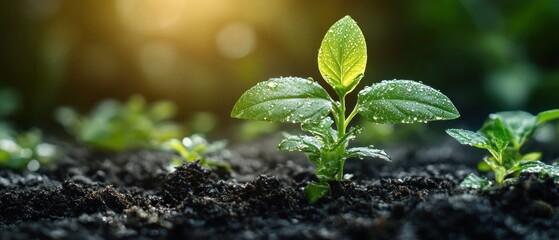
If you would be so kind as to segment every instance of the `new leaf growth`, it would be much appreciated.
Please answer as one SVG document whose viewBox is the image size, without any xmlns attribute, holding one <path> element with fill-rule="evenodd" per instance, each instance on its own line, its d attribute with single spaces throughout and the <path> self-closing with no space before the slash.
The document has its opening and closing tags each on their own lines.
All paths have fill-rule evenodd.
<svg viewBox="0 0 559 240">
<path fill-rule="evenodd" d="M 267 81 L 261 82 L 244 93 L 235 105 L 230 116 L 236 118 L 301 124 L 302 130 L 312 135 L 289 136 L 279 144 L 279 150 L 298 151 L 305 152 L 316 167 L 317 182 L 309 183 L 304 191 L 310 203 L 314 203 L 329 192 L 328 181 L 342 181 L 345 160 L 354 157 L 359 158 L 372 157 L 390 161 L 389 156 L 382 150 L 376 149 L 372 146 L 364 147 L 348 148 L 348 142 L 360 132 L 360 127 L 348 128 L 354 117 L 359 114 L 367 120 L 376 123 L 409 123 L 453 119 L 459 117 L 458 111 L 447 97 L 438 91 L 421 83 L 408 80 L 383 81 L 364 88 L 359 92 L 356 106 L 352 109 L 346 109 L 346 95 L 353 91 L 364 75 L 367 59 L 366 43 L 363 34 L 355 21 L 348 15 L 338 21 L 327 31 L 318 53 L 318 65 L 321 75 L 337 94 L 337 102 L 315 80 L 295 77 L 273 78 Z"/>
</svg>

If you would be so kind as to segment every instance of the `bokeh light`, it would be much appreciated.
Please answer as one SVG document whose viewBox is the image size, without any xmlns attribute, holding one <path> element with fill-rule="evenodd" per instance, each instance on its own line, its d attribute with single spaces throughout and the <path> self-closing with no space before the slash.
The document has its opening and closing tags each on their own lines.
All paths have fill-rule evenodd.
<svg viewBox="0 0 559 240">
<path fill-rule="evenodd" d="M 216 44 L 219 51 L 221 55 L 228 58 L 235 59 L 241 58 L 247 55 L 253 51 L 255 47 L 257 41 L 255 32 L 249 25 L 241 23 L 231 23 L 222 28 L 218 33 L 216 37 Z"/>
<path fill-rule="evenodd" d="M 120 19 L 130 28 L 142 32 L 146 32 L 164 29 L 165 28 L 177 23 L 184 14 L 184 12 L 187 1 L 175 0 L 116 0 L 115 3 Z"/>
<path fill-rule="evenodd" d="M 442 91 L 456 103 L 462 114 L 460 121 L 479 123 L 490 112 L 518 109 L 535 112 L 556 107 L 559 88 L 559 35 L 552 33 L 559 28 L 559 5 L 553 0 L 491 2 L 481 1 L 454 1 L 436 0 L 425 3 L 400 1 L 372 2 L 349 1 L 343 2 L 330 0 L 315 2 L 288 0 L 251 1 L 247 0 L 122 0 L 110 1 L 25 0 L 0 2 L 0 23 L 5 33 L 0 39 L 0 87 L 13 88 L 22 94 L 23 108 L 16 115 L 22 120 L 52 119 L 52 110 L 64 104 L 86 111 L 102 99 L 115 98 L 123 100 L 136 93 L 143 95 L 149 100 L 168 99 L 179 104 L 179 118 L 187 119 L 199 112 L 212 112 L 220 122 L 239 122 L 229 119 L 230 108 L 242 93 L 257 82 L 280 76 L 312 77 L 323 84 L 317 68 L 316 56 L 323 34 L 331 24 L 345 15 L 350 15 L 359 23 L 367 40 L 369 59 L 363 85 L 394 78 L 419 80 Z"/>
</svg>

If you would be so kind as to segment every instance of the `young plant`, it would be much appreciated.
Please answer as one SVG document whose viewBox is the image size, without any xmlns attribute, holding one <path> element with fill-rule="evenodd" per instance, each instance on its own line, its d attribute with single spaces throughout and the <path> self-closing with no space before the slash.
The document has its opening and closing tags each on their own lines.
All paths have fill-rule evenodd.
<svg viewBox="0 0 559 240">
<path fill-rule="evenodd" d="M 143 97 L 136 95 L 131 97 L 124 104 L 113 100 L 106 100 L 97 105 L 87 116 L 81 116 L 73 110 L 66 107 L 58 109 L 56 116 L 57 120 L 71 133 L 80 141 L 96 149 L 117 151 L 127 149 L 146 147 L 157 145 L 172 138 L 182 136 L 182 130 L 180 125 L 170 120 L 176 114 L 176 107 L 174 103 L 167 101 L 159 101 L 148 105 Z"/>
<path fill-rule="evenodd" d="M 345 160 L 352 157 L 362 158 L 373 157 L 389 161 L 389 156 L 382 150 L 376 149 L 372 146 L 364 147 L 348 148 L 348 142 L 359 133 L 360 127 L 348 128 L 354 117 L 359 115 L 374 123 L 410 123 L 459 118 L 459 113 L 449 99 L 438 91 L 421 83 L 408 80 L 383 81 L 364 88 L 359 92 L 357 103 L 353 109 L 347 109 L 346 96 L 353 91 L 363 77 L 367 61 L 367 51 L 364 36 L 357 24 L 351 17 L 346 16 L 335 23 L 327 32 L 320 47 L 318 55 L 318 68 L 323 78 L 333 89 L 337 96 L 337 101 L 332 99 L 324 88 L 310 78 L 287 77 L 275 78 L 259 83 L 244 93 L 233 108 L 231 116 L 237 118 L 301 124 L 302 130 L 309 132 L 312 136 L 289 136 L 279 144 L 279 150 L 298 151 L 305 152 L 316 167 L 317 182 L 309 183 L 304 190 L 309 201 L 313 203 L 330 192 L 328 181 L 342 181 Z"/>
<path fill-rule="evenodd" d="M 42 132 L 37 129 L 19 133 L 14 132 L 7 127 L 0 127 L 0 167 L 18 170 L 25 170 L 34 171 L 38 170 L 40 166 L 48 164 L 54 160 L 59 151 L 57 147 L 51 144 L 43 142 L 42 137 Z"/>
<path fill-rule="evenodd" d="M 559 118 L 559 109 L 555 109 L 539 113 L 535 116 L 529 113 L 521 111 L 510 111 L 491 114 L 478 132 L 460 129 L 449 129 L 445 132 L 462 144 L 488 150 L 491 156 L 485 157 L 478 167 L 481 170 L 492 170 L 495 175 L 495 180 L 498 186 L 503 185 L 506 177 L 522 171 L 534 172 L 538 169 L 538 173 L 545 174 L 555 177 L 559 169 L 553 170 L 554 166 L 550 166 L 540 161 L 541 157 L 541 153 L 537 152 L 522 154 L 521 149 L 525 142 L 530 138 L 537 127 L 545 123 Z M 461 186 L 471 188 L 481 188 L 479 184 L 487 185 L 487 180 L 472 174 L 462 182 Z"/>
<path fill-rule="evenodd" d="M 170 149 L 176 152 L 180 155 L 180 158 L 174 158 L 172 164 L 177 165 L 193 162 L 198 160 L 200 165 L 210 167 L 222 167 L 229 171 L 231 166 L 227 163 L 213 159 L 208 155 L 222 150 L 226 148 L 227 143 L 223 141 L 210 142 L 202 136 L 198 134 L 193 135 L 182 139 L 182 141 L 178 139 L 172 139 L 165 142 L 162 146 L 166 149 Z"/>
</svg>

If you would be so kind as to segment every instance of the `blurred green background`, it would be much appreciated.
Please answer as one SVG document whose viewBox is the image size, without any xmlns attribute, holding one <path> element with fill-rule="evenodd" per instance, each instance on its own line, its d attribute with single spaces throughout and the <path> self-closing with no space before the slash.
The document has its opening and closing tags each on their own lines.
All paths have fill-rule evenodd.
<svg viewBox="0 0 559 240">
<path fill-rule="evenodd" d="M 478 127 L 488 113 L 519 108 L 533 113 L 559 107 L 559 0 L 519 0 L 497 1 L 475 0 L 384 1 L 208 0 L 122 0 L 106 1 L 22 0 L 0 2 L 0 25 L 3 33 L 0 39 L 0 87 L 11 87 L 21 93 L 23 106 L 14 118 L 23 123 L 52 121 L 54 109 L 64 104 L 86 112 L 102 99 L 113 98 L 124 100 L 133 94 L 141 94 L 149 100 L 168 99 L 179 104 L 179 119 L 186 119 L 195 112 L 213 112 L 225 123 L 239 123 L 228 118 L 232 106 L 241 94 L 256 83 L 272 77 L 285 76 L 313 77 L 324 85 L 317 68 L 316 56 L 323 35 L 331 24 L 345 15 L 351 15 L 362 28 L 368 44 L 368 67 L 362 85 L 386 79 L 410 79 L 420 81 L 440 90 L 452 99 L 462 114 L 461 124 Z"/>
</svg>

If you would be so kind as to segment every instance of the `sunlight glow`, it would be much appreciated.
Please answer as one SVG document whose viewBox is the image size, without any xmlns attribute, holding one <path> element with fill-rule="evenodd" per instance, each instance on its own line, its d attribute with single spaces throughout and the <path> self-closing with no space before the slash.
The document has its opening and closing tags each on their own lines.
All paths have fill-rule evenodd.
<svg viewBox="0 0 559 240">
<path fill-rule="evenodd" d="M 187 1 L 175 0 L 117 0 L 115 3 L 118 12 L 123 22 L 132 29 L 145 32 L 164 29 L 178 22 L 181 18 L 184 12 L 185 6 Z"/>
<path fill-rule="evenodd" d="M 255 32 L 252 27 L 246 24 L 237 22 L 235 23 L 231 23 L 222 28 L 218 33 L 216 37 L 216 44 L 219 51 L 222 56 L 233 59 L 238 59 L 243 57 L 251 53 L 255 47 L 256 43 L 256 36 Z"/>
</svg>

